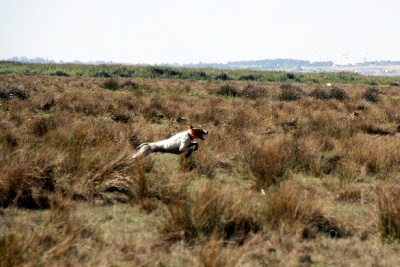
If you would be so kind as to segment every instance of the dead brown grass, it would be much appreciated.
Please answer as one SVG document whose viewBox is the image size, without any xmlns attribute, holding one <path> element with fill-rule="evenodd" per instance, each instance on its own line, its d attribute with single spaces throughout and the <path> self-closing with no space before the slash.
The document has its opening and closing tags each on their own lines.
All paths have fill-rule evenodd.
<svg viewBox="0 0 400 267">
<path fill-rule="evenodd" d="M 379 265 L 398 265 L 400 260 L 396 253 L 399 237 L 397 185 L 400 177 L 400 142 L 398 128 L 400 124 L 400 91 L 389 86 L 379 86 L 379 100 L 365 99 L 369 85 L 337 85 L 334 93 L 320 85 L 221 81 L 206 81 L 114 78 L 119 86 L 114 91 L 103 87 L 108 78 L 0 75 L 1 89 L 25 88 L 28 98 L 7 97 L 0 99 L 0 266 L 73 265 L 128 265 L 151 266 L 157 265 L 232 266 L 283 266 L 340 265 L 351 262 L 358 266 L 373 263 Z M 175 155 L 153 154 L 134 163 L 129 158 L 140 143 L 165 138 L 186 128 L 188 124 L 199 125 L 210 132 L 205 141 L 199 141 L 200 147 L 189 159 Z M 321 89 L 336 97 L 319 97 Z"/>
</svg>

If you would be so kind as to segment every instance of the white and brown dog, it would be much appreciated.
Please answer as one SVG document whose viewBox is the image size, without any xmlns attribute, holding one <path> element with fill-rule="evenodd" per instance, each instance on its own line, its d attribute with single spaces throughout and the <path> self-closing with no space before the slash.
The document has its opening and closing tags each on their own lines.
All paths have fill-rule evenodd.
<svg viewBox="0 0 400 267">
<path fill-rule="evenodd" d="M 149 143 L 144 143 L 139 146 L 139 151 L 131 157 L 132 159 L 136 159 L 147 155 L 154 152 L 169 153 L 175 154 L 179 154 L 187 152 L 186 157 L 187 159 L 191 154 L 192 152 L 198 150 L 198 143 L 193 141 L 196 137 L 204 141 L 204 136 L 208 134 L 208 131 L 190 126 L 188 130 L 179 133 L 167 139 L 155 142 Z M 194 149 L 190 148 L 194 145 Z"/>
</svg>

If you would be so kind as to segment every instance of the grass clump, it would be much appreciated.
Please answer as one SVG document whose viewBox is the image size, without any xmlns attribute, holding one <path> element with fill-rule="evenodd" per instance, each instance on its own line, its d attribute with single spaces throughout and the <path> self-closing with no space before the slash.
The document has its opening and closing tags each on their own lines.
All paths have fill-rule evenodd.
<svg viewBox="0 0 400 267">
<path fill-rule="evenodd" d="M 280 86 L 281 92 L 279 96 L 278 95 L 279 100 L 286 101 L 292 101 L 299 100 L 303 95 L 303 90 L 299 87 L 290 83 L 285 83 Z"/>
<path fill-rule="evenodd" d="M 218 95 L 228 97 L 240 97 L 252 99 L 257 99 L 267 95 L 266 92 L 265 88 L 252 84 L 248 84 L 239 90 L 235 85 L 229 84 L 225 84 L 221 86 L 214 92 Z"/>
<path fill-rule="evenodd" d="M 338 87 L 334 87 L 328 90 L 323 88 L 318 87 L 312 91 L 311 91 L 309 95 L 317 99 L 326 100 L 332 99 L 339 100 L 344 100 L 349 98 L 349 95 L 345 89 Z"/>
<path fill-rule="evenodd" d="M 0 84 L 0 99 L 5 100 L 9 100 L 13 98 L 18 98 L 22 100 L 25 100 L 29 98 L 29 93 L 27 89 L 22 86 L 18 86 L 10 85 Z"/>
<path fill-rule="evenodd" d="M 284 179 L 286 174 L 290 167 L 294 165 L 296 161 L 295 151 L 297 150 L 296 145 L 293 141 L 289 141 L 284 139 L 277 138 L 270 140 L 261 146 L 259 146 L 253 150 L 249 160 L 249 167 L 253 176 L 254 187 L 258 190 L 262 189 L 266 189 L 271 186 L 279 184 Z"/>
<path fill-rule="evenodd" d="M 58 122 L 56 118 L 52 117 L 43 117 L 36 119 L 32 124 L 32 133 L 37 136 L 40 137 L 42 137 L 50 131 L 56 129 L 57 127 Z"/>
<path fill-rule="evenodd" d="M 330 90 L 329 94 L 331 99 L 341 100 L 345 100 L 349 98 L 349 94 L 348 93 L 345 89 L 338 87 L 334 87 Z"/>
<path fill-rule="evenodd" d="M 57 71 L 53 73 L 53 72 L 49 74 L 52 76 L 60 76 L 69 77 L 69 74 L 66 72 L 62 70 L 57 70 Z"/>
<path fill-rule="evenodd" d="M 375 103 L 379 101 L 381 97 L 382 91 L 375 87 L 370 87 L 362 94 L 362 98 L 370 102 Z"/>
<path fill-rule="evenodd" d="M 236 242 L 243 242 L 250 232 L 256 232 L 261 229 L 260 223 L 249 213 L 255 210 L 250 207 L 251 198 L 246 194 L 239 197 L 233 197 L 237 194 L 241 195 L 237 190 L 231 187 L 226 187 L 218 183 L 208 181 L 201 189 L 191 194 L 186 194 L 184 198 L 178 200 L 173 202 L 169 205 L 169 218 L 163 230 L 165 237 L 169 240 L 183 240 L 190 243 L 196 239 L 200 240 L 214 238 L 229 240 L 233 238 Z"/>
<path fill-rule="evenodd" d="M 114 121 L 118 122 L 127 123 L 131 121 L 131 117 L 129 115 L 122 113 L 116 113 L 115 115 L 114 113 L 112 117 Z"/>
<path fill-rule="evenodd" d="M 118 81 L 114 79 L 110 79 L 106 81 L 103 85 L 104 88 L 110 90 L 115 91 L 121 88 L 121 87 L 118 82 Z"/>
<path fill-rule="evenodd" d="M 258 75 L 250 74 L 246 74 L 248 75 L 243 75 L 239 77 L 239 80 L 250 81 L 255 81 L 260 79 L 260 76 Z"/>
<path fill-rule="evenodd" d="M 219 95 L 227 97 L 238 97 L 240 95 L 238 90 L 235 86 L 228 84 L 224 84 L 226 85 L 222 85 L 216 92 L 217 95 Z"/>
<path fill-rule="evenodd" d="M 276 192 L 267 193 L 267 201 L 268 203 L 265 207 L 265 212 L 266 228 L 279 229 L 283 227 L 286 231 L 298 233 L 302 230 L 305 224 L 317 217 L 322 215 L 321 208 L 317 201 L 317 196 L 314 190 L 309 191 L 297 186 L 286 183 L 280 186 Z"/>
<path fill-rule="evenodd" d="M 322 88 L 318 87 L 319 88 L 314 89 L 310 94 L 311 97 L 315 97 L 317 99 L 326 100 L 331 98 L 331 96 L 328 91 Z"/>
<path fill-rule="evenodd" d="M 222 73 L 218 75 L 214 78 L 217 80 L 221 80 L 225 81 L 233 79 L 226 73 Z"/>
<path fill-rule="evenodd" d="M 50 262 L 55 265 L 63 265 L 66 263 L 65 259 L 69 259 L 70 263 L 76 263 L 84 264 L 89 258 L 85 251 L 81 248 L 82 244 L 90 244 L 96 246 L 102 242 L 95 229 L 86 225 L 73 215 L 71 207 L 67 206 L 70 204 L 55 204 L 50 212 L 41 220 L 44 225 L 37 225 L 37 221 L 31 221 L 30 224 L 32 228 L 31 232 L 20 229 L 19 231 L 12 230 L 7 235 L 0 235 L 0 266 L 17 266 L 26 265 L 39 266 L 48 265 Z M 94 259 L 92 263 L 96 263 Z"/>
<path fill-rule="evenodd" d="M 122 87 L 124 88 L 128 88 L 130 90 L 134 90 L 139 89 L 140 85 L 135 81 L 130 80 L 126 81 L 125 83 L 123 83 Z"/>
<path fill-rule="evenodd" d="M 400 200 L 400 190 L 399 186 L 393 187 L 382 185 L 377 188 L 376 194 L 377 200 L 378 222 L 378 227 L 380 235 L 383 240 L 394 241 L 400 241 L 400 208 L 398 204 Z"/>
<path fill-rule="evenodd" d="M 244 97 L 251 99 L 256 99 L 267 96 L 267 91 L 265 88 L 251 84 L 247 84 L 241 91 L 241 95 Z"/>
</svg>

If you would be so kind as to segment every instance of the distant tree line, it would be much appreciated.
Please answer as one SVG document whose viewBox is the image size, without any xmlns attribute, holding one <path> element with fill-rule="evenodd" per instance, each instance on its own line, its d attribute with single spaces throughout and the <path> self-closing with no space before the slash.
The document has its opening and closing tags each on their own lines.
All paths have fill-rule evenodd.
<svg viewBox="0 0 400 267">
<path fill-rule="evenodd" d="M 335 63 L 332 61 L 321 61 L 311 62 L 307 60 L 285 59 L 277 58 L 279 59 L 250 60 L 252 61 L 231 61 L 227 63 L 201 63 L 180 64 L 176 63 L 170 64 L 160 64 L 159 66 L 185 67 L 196 68 L 204 68 L 227 69 L 244 69 L 267 70 L 300 70 L 304 67 L 332 67 Z M 70 62 L 64 62 L 62 61 L 58 62 L 40 57 L 30 58 L 24 57 L 13 57 L 9 59 L 9 61 L 25 63 L 31 63 L 54 64 L 59 63 L 88 64 L 92 64 L 96 65 L 103 64 L 118 64 L 109 60 L 109 62 L 103 61 L 99 61 L 81 62 L 77 60 Z M 400 61 L 380 60 L 382 61 L 367 61 L 354 64 L 354 66 L 374 66 L 400 65 Z M 135 65 L 145 66 L 149 64 L 137 64 Z M 348 64 L 348 66 L 352 66 L 352 64 Z"/>
</svg>

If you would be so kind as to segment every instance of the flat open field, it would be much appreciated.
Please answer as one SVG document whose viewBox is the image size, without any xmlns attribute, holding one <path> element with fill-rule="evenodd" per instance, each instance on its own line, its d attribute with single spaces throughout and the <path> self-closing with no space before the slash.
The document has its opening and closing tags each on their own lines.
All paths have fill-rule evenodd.
<svg viewBox="0 0 400 267">
<path fill-rule="evenodd" d="M 298 82 L 292 74 L 278 73 L 290 80 L 281 82 L 252 79 L 222 79 L 199 76 L 200 79 L 127 77 L 113 75 L 105 77 L 72 74 L 68 70 L 45 74 L 29 65 L 19 65 L 19 70 L 1 69 L 0 81 L 0 266 L 400 266 L 400 87 L 390 84 L 389 78 L 351 76 L 349 82 L 326 84 L 340 76 L 325 74 L 299 77 Z M 184 155 L 154 154 L 134 162 L 130 159 L 140 143 L 163 139 L 186 129 L 190 124 L 210 131 L 204 141 L 199 141 L 199 149 L 186 159 Z M 308 79 L 316 82 L 301 82 Z"/>
</svg>

